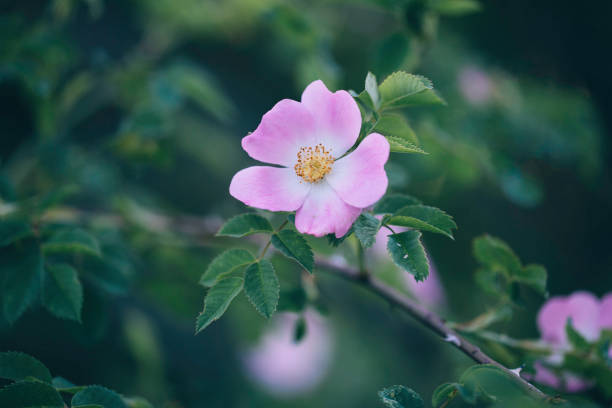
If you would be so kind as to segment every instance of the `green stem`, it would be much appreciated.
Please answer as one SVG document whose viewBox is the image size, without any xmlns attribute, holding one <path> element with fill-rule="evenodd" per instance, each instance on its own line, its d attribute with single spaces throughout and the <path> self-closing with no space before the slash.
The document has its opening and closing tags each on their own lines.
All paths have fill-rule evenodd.
<svg viewBox="0 0 612 408">
<path fill-rule="evenodd" d="M 262 260 L 269 248 L 272 242 L 270 238 L 264 247 L 260 255 L 257 259 L 257 263 L 258 261 Z M 285 220 L 274 232 L 272 235 L 276 234 L 284 228 L 288 222 L 288 220 Z"/>
</svg>

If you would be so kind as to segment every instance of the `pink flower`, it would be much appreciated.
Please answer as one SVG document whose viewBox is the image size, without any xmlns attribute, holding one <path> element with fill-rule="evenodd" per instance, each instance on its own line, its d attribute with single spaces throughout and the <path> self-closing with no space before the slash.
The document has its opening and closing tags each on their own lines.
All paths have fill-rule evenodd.
<svg viewBox="0 0 612 408">
<path fill-rule="evenodd" d="M 465 66 L 460 72 L 458 76 L 459 87 L 461 92 L 466 100 L 474 105 L 484 105 L 490 100 L 493 95 L 493 85 L 490 76 L 485 72 L 474 66 Z"/>
<path fill-rule="evenodd" d="M 343 156 L 356 142 L 361 128 L 361 116 L 356 101 L 345 91 L 330 92 L 320 80 L 311 83 L 304 91 L 300 102 L 287 99 L 282 100 L 263 116 L 261 122 L 255 131 L 242 139 L 242 147 L 253 159 L 283 167 L 255 166 L 240 170 L 233 178 L 230 185 L 230 194 L 247 205 L 271 211 L 297 211 L 295 224 L 298 231 L 318 236 L 334 233 L 338 237 L 344 236 L 362 210 L 379 200 L 386 191 L 388 180 L 384 169 L 389 153 L 389 143 L 382 135 L 374 133 L 366 137 L 354 151 Z"/>
<path fill-rule="evenodd" d="M 259 343 L 245 354 L 243 362 L 247 373 L 251 379 L 269 392 L 280 397 L 285 397 L 306 392 L 314 388 L 324 379 L 330 365 L 333 348 L 333 338 L 325 321 L 321 316 L 312 310 L 307 310 L 304 315 L 307 325 L 307 330 L 304 338 L 298 343 L 293 342 L 293 332 L 298 316 L 293 313 L 283 313 L 276 316 L 268 331 L 264 334 Z"/>
<path fill-rule="evenodd" d="M 549 299 L 541 308 L 537 317 L 537 324 L 544 342 L 548 343 L 554 350 L 553 355 L 545 362 L 552 366 L 561 364 L 563 353 L 571 349 L 566 332 L 567 321 L 571 318 L 573 327 L 586 339 L 591 342 L 598 340 L 602 329 L 612 329 L 612 293 L 608 294 L 601 300 L 597 299 L 593 294 L 582 291 L 578 291 L 566 297 L 559 296 Z M 581 391 L 589 387 L 589 383 L 571 373 L 566 372 L 562 373 L 561 378 L 541 363 L 535 363 L 536 373 L 535 380 L 546 385 L 571 392 Z M 612 358 L 612 347 L 608 353 Z"/>
</svg>

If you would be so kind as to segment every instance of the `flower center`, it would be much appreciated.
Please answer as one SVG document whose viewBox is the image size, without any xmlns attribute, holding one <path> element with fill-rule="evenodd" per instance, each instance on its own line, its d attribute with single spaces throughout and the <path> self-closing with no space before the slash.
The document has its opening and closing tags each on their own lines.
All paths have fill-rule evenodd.
<svg viewBox="0 0 612 408">
<path fill-rule="evenodd" d="M 323 179 L 325 175 L 331 171 L 334 160 L 330 150 L 326 150 L 322 144 L 319 144 L 314 147 L 301 147 L 297 154 L 297 162 L 294 167 L 296 174 L 301 177 L 304 181 L 311 183 L 315 183 Z"/>
</svg>

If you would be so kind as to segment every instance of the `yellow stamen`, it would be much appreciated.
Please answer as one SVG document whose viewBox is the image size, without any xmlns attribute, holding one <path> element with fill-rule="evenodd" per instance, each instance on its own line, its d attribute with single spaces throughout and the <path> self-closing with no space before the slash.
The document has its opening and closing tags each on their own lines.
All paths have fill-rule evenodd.
<svg viewBox="0 0 612 408">
<path fill-rule="evenodd" d="M 304 181 L 311 183 L 316 183 L 325 177 L 331 170 L 334 159 L 331 154 L 331 150 L 326 150 L 322 144 L 318 144 L 314 148 L 310 147 L 301 147 L 297 155 L 297 162 L 294 167 L 296 174 L 301 177 Z"/>
</svg>

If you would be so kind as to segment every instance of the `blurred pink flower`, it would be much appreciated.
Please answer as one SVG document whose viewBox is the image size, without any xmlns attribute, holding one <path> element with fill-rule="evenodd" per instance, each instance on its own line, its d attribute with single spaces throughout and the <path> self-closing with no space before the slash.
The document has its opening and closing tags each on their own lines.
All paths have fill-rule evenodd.
<svg viewBox="0 0 612 408">
<path fill-rule="evenodd" d="M 305 336 L 299 343 L 295 343 L 293 339 L 294 330 L 298 315 L 293 313 L 282 313 L 277 315 L 267 331 L 263 335 L 258 344 L 246 353 L 243 360 L 245 369 L 248 375 L 253 381 L 270 393 L 279 397 L 286 397 L 307 392 L 313 389 L 324 379 L 330 365 L 333 348 L 333 338 L 329 328 L 323 318 L 313 310 L 307 310 L 304 315 L 307 325 L 307 330 Z"/>
<path fill-rule="evenodd" d="M 295 225 L 300 232 L 320 236 L 333 233 L 338 237 L 344 236 L 363 208 L 370 206 L 380 199 L 386 190 L 388 182 L 384 167 L 389 155 L 389 143 L 382 135 L 373 133 L 366 137 L 354 151 L 342 157 L 356 143 L 361 127 L 361 115 L 355 100 L 345 91 L 330 92 L 321 80 L 312 83 L 304 90 L 300 102 L 284 98 L 263 116 L 261 122 L 255 131 L 242 139 L 242 148 L 254 159 L 284 167 L 254 166 L 241 170 L 233 178 L 230 185 L 230 194 L 247 205 L 271 211 L 297 211 Z"/>
<path fill-rule="evenodd" d="M 445 301 L 445 294 L 436 269 L 434 263 L 427 253 L 430 266 L 428 278 L 421 282 L 417 282 L 412 275 L 406 272 L 401 274 L 406 289 L 415 296 L 418 301 L 429 307 L 438 308 L 444 305 Z M 375 242 L 373 246 L 373 252 L 378 262 L 384 259 L 389 260 L 387 249 L 388 236 L 392 233 L 386 229 L 382 228 L 377 234 Z M 401 232 L 407 229 L 394 227 L 395 232 Z"/>
<path fill-rule="evenodd" d="M 559 296 L 551 298 L 542 306 L 537 317 L 537 323 L 543 341 L 549 344 L 554 349 L 552 356 L 545 361 L 550 367 L 561 364 L 565 352 L 571 349 L 566 332 L 567 319 L 571 319 L 573 328 L 590 342 L 597 341 L 603 329 L 612 329 L 612 293 L 605 295 L 600 302 L 593 294 L 579 290 L 568 296 Z M 536 371 L 535 380 L 543 384 L 570 392 L 578 392 L 590 387 L 589 383 L 572 373 L 564 372 L 559 376 L 541 362 L 535 364 Z M 612 358 L 612 346 L 608 352 Z"/>
<path fill-rule="evenodd" d="M 465 66 L 459 73 L 458 78 L 459 88 L 464 98 L 473 105 L 483 105 L 491 99 L 493 95 L 493 85 L 489 75 L 479 68 L 472 66 Z"/>
</svg>

